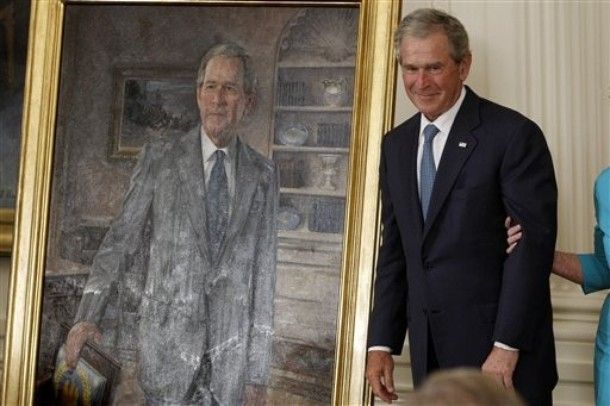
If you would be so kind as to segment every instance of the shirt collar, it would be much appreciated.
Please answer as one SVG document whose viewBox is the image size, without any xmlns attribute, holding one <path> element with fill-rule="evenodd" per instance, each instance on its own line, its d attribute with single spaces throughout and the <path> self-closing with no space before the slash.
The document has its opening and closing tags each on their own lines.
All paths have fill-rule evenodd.
<svg viewBox="0 0 610 406">
<path fill-rule="evenodd" d="M 230 143 L 226 147 L 222 148 L 217 148 L 213 142 L 205 132 L 202 126 L 200 131 L 201 135 L 201 139 L 202 153 L 204 162 L 209 162 L 210 160 L 214 160 L 213 156 L 216 150 L 222 150 L 230 161 L 234 158 L 236 149 L 236 136 L 231 139 Z"/>
<path fill-rule="evenodd" d="M 442 114 L 435 120 L 431 122 L 431 121 L 426 118 L 424 114 L 420 114 L 421 118 L 420 133 L 421 135 L 423 133 L 423 129 L 429 124 L 434 124 L 441 132 L 445 134 L 449 134 L 454 121 L 461 106 L 465 98 L 466 90 L 464 86 L 462 86 L 462 90 L 458 99 L 451 108 Z"/>
</svg>

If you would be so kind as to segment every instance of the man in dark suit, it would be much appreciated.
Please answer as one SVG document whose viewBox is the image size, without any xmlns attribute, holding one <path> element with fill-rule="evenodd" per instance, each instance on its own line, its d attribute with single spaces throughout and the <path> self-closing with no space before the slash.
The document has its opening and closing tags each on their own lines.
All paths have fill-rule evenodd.
<svg viewBox="0 0 610 406">
<path fill-rule="evenodd" d="M 408 327 L 413 380 L 417 387 L 432 370 L 462 366 L 477 366 L 507 388 L 515 388 L 532 405 L 552 404 L 551 392 L 557 380 L 548 277 L 552 263 L 556 234 L 556 186 L 551 158 L 540 127 L 520 114 L 481 98 L 463 84 L 469 73 L 471 58 L 466 30 L 457 19 L 439 10 L 420 9 L 405 17 L 397 29 L 395 44 L 406 93 L 420 112 L 385 135 L 383 142 L 380 169 L 383 235 L 378 261 L 374 293 L 374 305 L 369 325 L 367 377 L 376 395 L 388 402 L 395 400 L 392 354 L 400 354 Z M 507 257 L 504 220 L 508 214 L 523 226 L 526 236 L 511 255 Z"/>
<path fill-rule="evenodd" d="M 94 259 L 75 321 L 67 339 L 66 359 L 69 366 L 73 366 L 86 339 L 100 336 L 98 328 L 113 290 L 124 281 L 134 254 L 143 248 L 148 253 L 147 266 L 139 292 L 133 293 L 139 303 L 137 318 L 137 367 L 138 381 L 148 404 L 213 405 L 262 404 L 265 399 L 265 387 L 268 382 L 273 326 L 276 250 L 276 214 L 278 202 L 278 175 L 274 164 L 246 144 L 238 135 L 242 129 L 242 120 L 255 104 L 255 78 L 251 59 L 241 46 L 230 43 L 213 46 L 202 59 L 197 78 L 197 99 L 202 124 L 188 132 L 148 144 L 141 154 L 120 214 L 115 219 Z"/>
</svg>

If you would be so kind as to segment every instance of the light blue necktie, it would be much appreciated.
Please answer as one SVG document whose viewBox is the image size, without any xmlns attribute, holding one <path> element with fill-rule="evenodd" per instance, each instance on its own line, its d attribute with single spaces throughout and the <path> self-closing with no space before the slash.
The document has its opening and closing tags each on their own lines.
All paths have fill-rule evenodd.
<svg viewBox="0 0 610 406">
<path fill-rule="evenodd" d="M 212 250 L 213 259 L 216 259 L 219 253 L 220 247 L 224 239 L 229 217 L 229 207 L 230 201 L 228 187 L 228 182 L 224 164 L 225 154 L 222 150 L 217 150 L 214 154 L 216 160 L 211 172 L 207 190 L 208 190 L 206 201 L 207 205 L 207 221 L 208 235 Z"/>
<path fill-rule="evenodd" d="M 423 218 L 426 219 L 427 214 L 435 177 L 436 171 L 436 167 L 434 162 L 433 149 L 432 143 L 435 136 L 440 130 L 432 124 L 428 124 L 424 129 L 424 141 L 423 152 L 420 167 L 420 198 L 422 209 Z"/>
</svg>

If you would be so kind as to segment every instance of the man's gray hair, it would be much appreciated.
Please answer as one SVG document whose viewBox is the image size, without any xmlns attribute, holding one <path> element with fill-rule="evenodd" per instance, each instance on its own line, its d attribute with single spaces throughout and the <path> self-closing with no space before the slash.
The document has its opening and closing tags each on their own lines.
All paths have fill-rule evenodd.
<svg viewBox="0 0 610 406">
<path fill-rule="evenodd" d="M 212 58 L 219 56 L 233 58 L 238 58 L 242 61 L 244 90 L 246 94 L 256 94 L 256 89 L 257 81 L 253 66 L 252 60 L 250 56 L 243 47 L 234 43 L 217 43 L 205 53 L 200 62 L 197 77 L 197 87 L 200 87 L 203 83 L 207 65 Z"/>
<path fill-rule="evenodd" d="M 470 52 L 468 35 L 462 23 L 455 17 L 438 9 L 426 8 L 422 8 L 414 11 L 404 17 L 397 27 L 394 37 L 394 44 L 397 58 L 401 63 L 400 48 L 401 42 L 405 37 L 409 36 L 417 38 L 424 38 L 436 32 L 444 32 L 448 38 L 450 49 L 450 55 L 455 62 L 461 62 Z"/>
</svg>

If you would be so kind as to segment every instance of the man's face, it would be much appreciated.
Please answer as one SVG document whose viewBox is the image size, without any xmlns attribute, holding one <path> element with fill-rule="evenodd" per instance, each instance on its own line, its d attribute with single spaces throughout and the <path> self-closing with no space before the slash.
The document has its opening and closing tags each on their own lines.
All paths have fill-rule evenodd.
<svg viewBox="0 0 610 406">
<path fill-rule="evenodd" d="M 457 64 L 450 55 L 450 48 L 447 36 L 444 32 L 435 32 L 424 38 L 419 38 L 407 36 L 402 39 L 400 46 L 401 66 L 402 76 L 406 92 L 409 98 L 419 111 L 432 121 L 452 107 L 459 97 L 463 83 L 468 75 L 471 62 L 471 55 L 464 57 L 462 61 Z"/>
<path fill-rule="evenodd" d="M 197 93 L 197 100 L 200 112 L 201 122 L 206 133 L 218 148 L 226 147 L 236 133 L 236 129 L 243 116 L 251 106 L 253 96 L 245 94 L 244 85 L 244 73 L 241 59 L 234 57 L 216 56 L 209 61 L 206 67 L 203 82 L 199 87 Z"/>
</svg>

